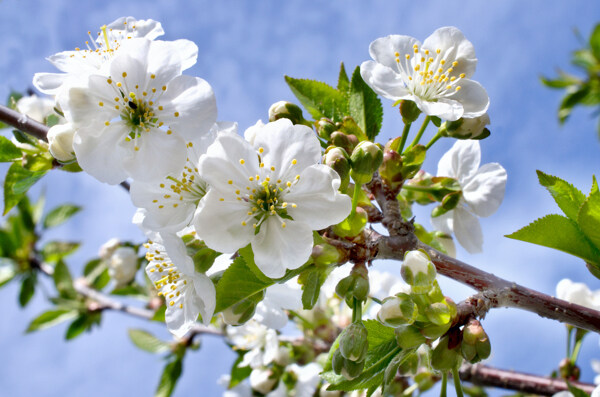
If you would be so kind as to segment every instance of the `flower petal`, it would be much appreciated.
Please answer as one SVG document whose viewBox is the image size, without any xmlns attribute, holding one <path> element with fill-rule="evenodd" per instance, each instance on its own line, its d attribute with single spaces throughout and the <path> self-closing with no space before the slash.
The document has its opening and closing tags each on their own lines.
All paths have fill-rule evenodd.
<svg viewBox="0 0 600 397">
<path fill-rule="evenodd" d="M 449 235 L 453 234 L 453 215 L 451 211 L 437 217 L 432 217 L 431 222 L 435 229 Z"/>
<path fill-rule="evenodd" d="M 480 163 L 481 153 L 479 141 L 473 140 L 459 140 L 454 144 L 450 150 L 443 155 L 438 164 L 437 176 L 445 176 L 458 179 L 460 186 L 464 187 L 471 176 L 477 172 Z"/>
<path fill-rule="evenodd" d="M 34 87 L 44 94 L 51 95 L 56 95 L 60 87 L 66 79 L 67 75 L 63 73 L 36 73 L 33 79 L 33 83 Z"/>
<path fill-rule="evenodd" d="M 401 76 L 401 75 L 389 67 L 385 66 L 373 61 L 366 61 L 361 64 L 361 75 L 364 81 L 378 94 L 390 100 L 407 99 L 412 99 L 413 97 L 406 88 L 406 85 Z"/>
<path fill-rule="evenodd" d="M 456 100 L 462 104 L 464 111 L 461 117 L 468 118 L 472 118 L 481 116 L 487 112 L 489 105 L 489 97 L 486 91 L 481 84 L 475 81 L 466 79 L 462 79 L 458 84 L 462 88 L 447 98 L 455 101 Z"/>
<path fill-rule="evenodd" d="M 471 42 L 467 40 L 461 31 L 455 27 L 441 27 L 434 32 L 423 42 L 423 47 L 433 51 L 440 49 L 447 61 L 458 61 L 458 65 L 453 67 L 455 74 L 465 73 L 468 78 L 475 72 L 477 61 L 474 48 Z"/>
<path fill-rule="evenodd" d="M 507 177 L 506 171 L 499 163 L 489 163 L 484 165 L 473 175 L 469 179 L 467 183 L 463 186 L 463 197 L 472 211 L 480 217 L 486 217 L 491 215 L 496 212 L 502 202 L 504 196 Z"/>
<path fill-rule="evenodd" d="M 288 214 L 297 220 L 300 220 L 308 225 L 312 230 L 319 230 L 342 221 L 348 216 L 351 210 L 351 199 L 347 195 L 339 193 L 340 180 L 338 175 L 334 170 L 327 166 L 319 164 L 305 169 L 302 173 L 298 182 L 284 198 L 287 202 L 296 204 L 295 209 L 288 205 Z"/>
<path fill-rule="evenodd" d="M 199 309 L 202 318 L 202 322 L 206 325 L 210 324 L 216 305 L 216 290 L 214 285 L 210 278 L 203 274 L 195 272 L 191 277 L 195 292 L 194 300 Z"/>
<path fill-rule="evenodd" d="M 403 35 L 391 35 L 374 40 L 369 47 L 369 52 L 373 60 L 394 70 L 397 68 L 396 57 L 395 53 L 397 52 L 402 60 L 406 54 L 413 55 L 414 53 L 414 45 L 421 46 L 421 42 L 412 37 Z"/>
<path fill-rule="evenodd" d="M 436 101 L 427 101 L 415 96 L 413 99 L 419 109 L 428 116 L 436 116 L 446 120 L 452 121 L 457 120 L 463 116 L 463 108 L 462 104 L 455 100 L 450 100 L 446 98 L 441 98 Z"/>
<path fill-rule="evenodd" d="M 483 238 L 481 227 L 477 217 L 463 208 L 459 206 L 453 210 L 453 227 L 456 238 L 462 247 L 463 246 L 470 254 L 482 252 Z"/>
</svg>

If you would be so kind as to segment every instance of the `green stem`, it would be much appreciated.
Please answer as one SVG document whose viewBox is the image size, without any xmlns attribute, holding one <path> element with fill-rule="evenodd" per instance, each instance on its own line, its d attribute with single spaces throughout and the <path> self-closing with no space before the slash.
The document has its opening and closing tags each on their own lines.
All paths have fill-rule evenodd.
<svg viewBox="0 0 600 397">
<path fill-rule="evenodd" d="M 443 136 L 442 133 L 439 132 L 439 129 L 438 131 L 434 137 L 429 141 L 425 147 L 427 150 L 438 140 Z"/>
<path fill-rule="evenodd" d="M 430 116 L 426 116 L 420 129 L 415 137 L 407 149 L 408 150 L 414 146 L 418 144 L 425 130 L 431 119 Z"/>
<path fill-rule="evenodd" d="M 446 397 L 447 395 L 447 372 L 443 372 L 442 375 L 440 397 Z"/>
<path fill-rule="evenodd" d="M 362 302 L 355 298 L 353 298 L 353 314 L 352 319 L 353 323 L 356 322 L 361 322 L 362 320 Z"/>
<path fill-rule="evenodd" d="M 583 340 L 583 338 L 576 341 L 575 344 L 574 348 L 570 357 L 571 362 L 574 364 L 576 363 L 582 344 Z"/>
<path fill-rule="evenodd" d="M 405 144 L 406 144 L 407 138 L 409 134 L 409 131 L 411 127 L 412 123 L 406 123 L 402 133 L 400 146 L 398 151 L 396 151 L 400 154 L 403 152 Z"/>
<path fill-rule="evenodd" d="M 457 367 L 456 367 L 452 369 L 452 374 L 457 397 L 464 397 L 463 391 Z"/>
<path fill-rule="evenodd" d="M 429 193 L 440 189 L 435 188 L 422 186 L 411 185 L 405 184 L 407 185 L 403 185 L 402 188 L 410 191 L 423 192 Z"/>
<path fill-rule="evenodd" d="M 567 334 L 566 353 L 566 357 L 570 357 L 571 355 L 571 337 L 573 329 L 573 327 L 568 325 L 567 326 Z"/>
<path fill-rule="evenodd" d="M 361 185 L 359 184 L 355 184 L 352 202 L 352 207 L 351 212 L 349 216 L 349 218 L 354 216 L 356 212 L 356 208 L 358 203 L 359 197 L 361 190 Z"/>
</svg>

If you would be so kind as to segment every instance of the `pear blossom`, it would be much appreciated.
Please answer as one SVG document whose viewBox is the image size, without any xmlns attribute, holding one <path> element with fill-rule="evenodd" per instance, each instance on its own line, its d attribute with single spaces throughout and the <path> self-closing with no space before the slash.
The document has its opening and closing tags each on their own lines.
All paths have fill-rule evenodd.
<svg viewBox="0 0 600 397">
<path fill-rule="evenodd" d="M 240 137 L 231 135 L 220 135 L 200 161 L 199 171 L 211 187 L 197 211 L 193 223 L 198 235 L 211 248 L 220 252 L 232 252 L 251 243 L 256 264 L 265 275 L 271 278 L 279 278 L 285 274 L 285 270 L 298 268 L 308 260 L 312 251 L 313 241 L 312 232 L 340 222 L 351 212 L 351 202 L 348 196 L 339 193 L 340 179 L 336 172 L 324 165 L 320 164 L 321 150 L 319 142 L 311 129 L 302 125 L 294 125 L 286 118 L 261 126 L 253 126 L 257 129 L 253 146 Z"/>
<path fill-rule="evenodd" d="M 40 97 L 34 94 L 29 96 L 25 96 L 19 99 L 16 103 L 16 109 L 21 113 L 26 115 L 37 122 L 44 123 L 46 119 L 49 115 L 55 114 L 54 109 L 55 104 L 54 101 L 48 98 Z"/>
<path fill-rule="evenodd" d="M 477 253 L 482 251 L 483 237 L 480 224 L 477 218 L 490 216 L 499 208 L 504 196 L 507 175 L 505 170 L 499 163 L 488 163 L 480 167 L 481 151 L 479 141 L 466 140 L 456 142 L 450 150 L 443 155 L 438 164 L 437 176 L 444 176 L 457 179 L 462 191 L 462 196 L 456 208 L 440 216 L 432 218 L 432 223 L 437 230 L 450 235 L 453 231 L 459 243 L 470 253 Z"/>
<path fill-rule="evenodd" d="M 193 141 L 197 136 L 209 133 L 216 120 L 217 115 L 215 98 L 211 86 L 202 79 L 181 74 L 185 61 L 178 52 L 179 46 L 166 42 L 135 38 L 121 45 L 122 50 L 111 59 L 105 74 L 91 74 L 85 86 L 74 86 L 69 89 L 63 110 L 76 129 L 73 145 L 80 166 L 87 172 L 102 182 L 117 184 L 128 177 L 146 182 L 161 180 L 168 175 L 182 171 L 186 161 L 187 142 Z"/>
<path fill-rule="evenodd" d="M 136 274 L 138 267 L 138 259 L 136 251 L 131 247 L 123 246 L 115 249 L 107 262 L 109 274 L 112 279 L 116 281 L 116 288 L 122 287 L 132 281 Z"/>
<path fill-rule="evenodd" d="M 472 43 L 466 39 L 460 30 L 454 27 L 443 27 L 438 29 L 422 43 L 413 37 L 401 35 L 392 35 L 376 39 L 370 44 L 369 52 L 374 61 L 363 62 L 361 66 L 361 75 L 365 82 L 377 93 L 391 100 L 412 100 L 422 112 L 429 116 L 437 116 L 443 119 L 452 121 L 462 118 L 471 118 L 483 115 L 489 106 L 489 98 L 484 88 L 477 82 L 470 79 L 475 71 L 477 61 Z"/>
<path fill-rule="evenodd" d="M 141 182 L 135 179 L 131 184 L 130 194 L 133 204 L 138 208 L 142 218 L 141 226 L 147 229 L 158 231 L 167 231 L 176 232 L 187 226 L 190 222 L 198 205 L 208 190 L 208 186 L 198 171 L 198 163 L 200 157 L 214 141 L 217 135 L 221 133 L 228 133 L 235 134 L 237 129 L 237 123 L 216 123 L 207 134 L 198 136 L 194 141 L 187 143 L 187 156 L 185 165 L 179 172 L 170 174 L 160 182 Z"/>
<path fill-rule="evenodd" d="M 165 296 L 166 306 L 165 318 L 168 330 L 180 339 L 192 328 L 200 314 L 204 323 L 209 324 L 212 318 L 216 304 L 216 291 L 213 283 L 206 275 L 195 271 L 193 260 L 187 255 L 185 244 L 176 234 L 157 234 L 154 240 L 144 245 L 148 250 L 146 257 L 149 263 L 146 268 L 146 273 L 159 291 L 159 295 Z"/>
<path fill-rule="evenodd" d="M 227 337 L 236 348 L 242 350 L 247 350 L 238 366 L 241 367 L 249 366 L 254 369 L 265 366 L 274 361 L 277 356 L 279 347 L 279 341 L 276 331 L 265 326 L 254 320 L 251 320 L 240 326 L 227 326 L 226 331 Z"/>
</svg>

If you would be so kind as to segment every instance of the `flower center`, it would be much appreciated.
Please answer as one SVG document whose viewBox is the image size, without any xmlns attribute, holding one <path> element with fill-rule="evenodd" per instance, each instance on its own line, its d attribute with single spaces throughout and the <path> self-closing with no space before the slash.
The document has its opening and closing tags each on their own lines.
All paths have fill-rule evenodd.
<svg viewBox="0 0 600 397">
<path fill-rule="evenodd" d="M 454 49 L 452 47 L 443 52 L 439 48 L 432 52 L 428 49 L 420 48 L 416 43 L 413 47 L 413 54 L 401 54 L 397 52 L 394 53 L 396 63 L 398 67 L 398 71 L 403 79 L 405 86 L 412 94 L 422 99 L 429 101 L 435 101 L 441 98 L 450 96 L 461 89 L 459 81 L 465 77 L 465 73 L 457 74 L 455 68 L 459 65 L 458 61 L 449 62 L 445 56 Z"/>
</svg>

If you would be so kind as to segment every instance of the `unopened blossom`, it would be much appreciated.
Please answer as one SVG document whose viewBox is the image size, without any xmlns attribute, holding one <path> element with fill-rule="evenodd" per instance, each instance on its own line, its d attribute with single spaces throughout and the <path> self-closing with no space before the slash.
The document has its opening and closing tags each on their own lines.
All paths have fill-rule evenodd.
<svg viewBox="0 0 600 397">
<path fill-rule="evenodd" d="M 136 274 L 138 267 L 138 259 L 136 251 L 132 248 L 127 246 L 122 246 L 115 249 L 107 262 L 109 274 L 113 280 L 115 280 L 117 288 L 124 286 L 133 280 Z"/>
<path fill-rule="evenodd" d="M 32 119 L 41 123 L 44 123 L 46 119 L 49 115 L 55 114 L 54 110 L 55 102 L 49 98 L 39 97 L 34 94 L 29 96 L 25 96 L 19 99 L 16 103 L 16 107 L 19 112 L 26 115 Z"/>
<path fill-rule="evenodd" d="M 135 206 L 144 210 L 140 211 L 142 219 L 142 227 L 157 231 L 169 231 L 176 232 L 187 226 L 190 222 L 198 205 L 208 190 L 208 186 L 203 177 L 199 174 L 198 165 L 200 157 L 214 141 L 217 135 L 223 133 L 236 134 L 237 124 L 233 123 L 216 123 L 207 134 L 198 136 L 195 140 L 187 143 L 187 154 L 185 166 L 178 172 L 170 174 L 161 181 L 151 182 L 141 182 L 136 180 L 132 182 L 130 192 L 132 201 Z"/>
<path fill-rule="evenodd" d="M 446 120 L 456 120 L 462 117 L 471 118 L 483 115 L 489 106 L 489 98 L 484 88 L 477 82 L 470 79 L 475 71 L 477 61 L 473 45 L 464 36 L 461 31 L 454 27 L 443 27 L 438 29 L 421 44 L 416 38 L 402 35 L 392 35 L 375 40 L 370 44 L 369 52 L 374 61 L 366 61 L 361 66 L 361 75 L 366 83 L 376 92 L 384 97 L 395 101 L 404 100 L 414 101 L 420 110 L 428 116 L 436 116 Z"/>
<path fill-rule="evenodd" d="M 302 125 L 294 125 L 286 118 L 257 127 L 253 146 L 239 136 L 227 135 L 219 136 L 200 161 L 200 172 L 211 187 L 195 216 L 193 223 L 198 235 L 211 248 L 220 252 L 232 252 L 251 243 L 256 264 L 265 275 L 272 278 L 282 277 L 287 269 L 296 269 L 308 260 L 312 251 L 313 241 L 312 231 L 321 229 L 340 222 L 347 217 L 351 209 L 350 198 L 338 192 L 340 180 L 336 172 L 324 165 L 318 164 L 321 158 L 321 148 L 318 140 L 311 129 Z"/>
<path fill-rule="evenodd" d="M 556 285 L 556 297 L 560 299 L 596 310 L 600 310 L 600 290 L 595 291 L 591 291 L 589 287 L 584 283 L 578 282 L 574 282 L 569 279 L 563 279 Z"/>
<path fill-rule="evenodd" d="M 216 305 L 216 291 L 213 283 L 206 275 L 195 271 L 193 261 L 187 254 L 185 244 L 176 234 L 155 234 L 156 238 L 144 246 L 148 249 L 146 257 L 149 263 L 146 268 L 146 273 L 159 291 L 159 295 L 164 296 L 166 304 L 165 320 L 169 331 L 179 338 L 183 337 L 195 324 L 199 314 L 205 324 L 210 324 Z"/>
<path fill-rule="evenodd" d="M 253 320 L 251 320 L 240 326 L 227 326 L 226 331 L 227 337 L 234 346 L 238 349 L 247 351 L 244 355 L 239 367 L 249 366 L 253 368 L 258 368 L 265 366 L 274 361 L 278 353 L 279 343 L 277 332 Z"/>
<path fill-rule="evenodd" d="M 438 164 L 437 176 L 456 178 L 462 190 L 462 196 L 456 208 L 440 216 L 431 219 L 435 228 L 449 235 L 453 233 L 460 244 L 470 253 L 477 253 L 482 251 L 483 237 L 478 217 L 487 217 L 496 212 L 503 200 L 507 176 L 505 169 L 499 163 L 488 163 L 480 167 L 481 153 L 479 141 L 466 140 L 456 142 L 450 150 L 443 155 Z"/>
<path fill-rule="evenodd" d="M 86 85 L 69 88 L 66 105 L 63 110 L 76 129 L 74 137 L 74 148 L 80 167 L 100 181 L 112 184 L 119 183 L 128 177 L 145 182 L 160 181 L 169 174 L 179 172 L 185 166 L 187 155 L 187 142 L 193 141 L 200 135 L 209 133 L 217 118 L 216 103 L 212 89 L 208 83 L 200 78 L 182 75 L 185 58 L 171 42 L 153 41 L 141 38 L 133 38 L 122 44 L 122 50 L 111 59 L 105 74 L 93 74 L 88 77 Z"/>
<path fill-rule="evenodd" d="M 64 163 L 69 162 L 75 159 L 75 155 L 73 147 L 73 139 L 75 131 L 71 123 L 67 123 L 65 124 L 58 124 L 51 127 L 48 132 L 47 135 L 49 150 L 53 157 Z"/>
</svg>

